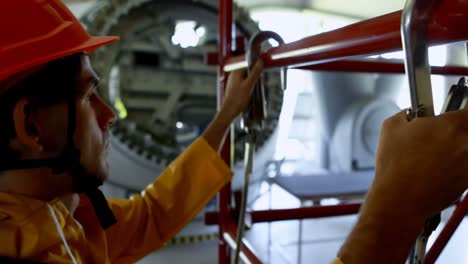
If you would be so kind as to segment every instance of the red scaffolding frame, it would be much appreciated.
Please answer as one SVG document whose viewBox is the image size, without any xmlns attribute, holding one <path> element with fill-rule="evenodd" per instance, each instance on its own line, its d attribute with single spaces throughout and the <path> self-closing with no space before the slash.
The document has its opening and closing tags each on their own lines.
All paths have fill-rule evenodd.
<svg viewBox="0 0 468 264">
<path fill-rule="evenodd" d="M 387 52 L 401 50 L 402 46 L 400 28 L 402 12 L 399 11 L 360 22 L 332 31 L 309 37 L 273 48 L 262 54 L 265 68 L 270 68 L 286 66 L 308 70 L 359 72 L 401 73 L 405 72 L 403 64 L 394 63 L 356 60 L 357 56 L 380 54 Z M 435 45 L 468 40 L 468 14 L 468 1 L 457 0 L 455 1 L 444 1 L 438 5 L 428 27 L 428 45 Z M 236 69 L 246 68 L 247 64 L 245 55 L 233 56 L 232 44 L 233 6 L 233 0 L 219 0 L 219 32 L 218 71 L 218 106 L 221 105 L 228 73 Z M 219 212 L 206 214 L 206 224 L 219 224 L 219 243 L 218 247 L 219 263 L 224 264 L 231 263 L 230 248 L 235 248 L 237 221 L 233 216 L 233 211 L 231 197 L 231 184 L 227 184 L 219 193 Z M 258 211 L 248 212 L 252 217 L 252 223 L 354 214 L 358 212 L 360 204 L 347 204 L 345 205 L 312 207 L 306 208 Z M 458 204 L 453 214 L 429 251 L 426 257 L 426 263 L 433 264 L 446 245 L 465 215 L 468 209 L 468 194 Z M 447 66 L 431 68 L 433 74 L 454 75 L 468 75 L 468 68 Z M 244 240 L 241 256 L 248 259 L 252 263 L 262 263 L 248 242 Z M 233 138 L 230 132 L 228 138 L 221 151 L 222 158 L 228 164 L 232 164 L 231 149 L 233 142 Z"/>
</svg>

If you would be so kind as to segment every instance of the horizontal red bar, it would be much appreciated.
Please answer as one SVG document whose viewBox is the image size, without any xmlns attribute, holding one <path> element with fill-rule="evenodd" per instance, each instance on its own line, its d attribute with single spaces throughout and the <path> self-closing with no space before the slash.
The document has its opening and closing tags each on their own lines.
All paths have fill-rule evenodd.
<svg viewBox="0 0 468 264">
<path fill-rule="evenodd" d="M 297 69 L 311 70 L 320 71 L 330 71 L 362 73 L 405 73 L 405 68 L 403 63 L 386 62 L 376 61 L 343 60 L 339 61 L 335 61 L 326 63 L 317 64 L 299 67 Z M 448 75 L 468 75 L 468 67 L 452 66 L 445 66 L 441 67 L 437 66 L 431 66 L 431 74 Z"/>
<path fill-rule="evenodd" d="M 358 213 L 360 208 L 361 204 L 343 204 L 345 205 L 325 206 L 319 206 L 307 207 L 291 209 L 284 209 L 270 210 L 256 211 L 250 212 L 252 223 L 268 222 L 275 221 L 289 220 L 300 219 L 315 218 L 337 216 L 347 215 L 354 214 Z"/>
<path fill-rule="evenodd" d="M 296 69 L 323 71 L 350 72 L 353 73 L 405 73 L 405 67 L 403 63 L 366 60 L 338 60 L 340 61 L 335 61 L 310 65 L 298 67 Z M 452 66 L 431 66 L 431 74 L 446 75 L 468 75 L 468 67 Z M 209 65 L 218 65 L 218 60 L 217 53 L 207 53 L 205 56 L 205 63 Z"/>
<path fill-rule="evenodd" d="M 308 207 L 289 209 L 279 209 L 269 210 L 253 211 L 249 212 L 251 219 L 252 223 L 266 222 L 301 219 L 314 218 L 337 216 L 345 215 L 354 214 L 358 213 L 361 204 L 342 204 L 344 205 L 324 206 L 318 206 Z M 219 212 L 209 212 L 205 214 L 205 225 L 217 225 Z"/>
<path fill-rule="evenodd" d="M 360 55 L 379 54 L 402 49 L 400 29 L 401 10 L 382 16 L 360 22 L 335 30 L 309 37 L 273 48 L 264 53 L 262 57 L 266 68 L 274 67 L 308 65 L 332 61 Z M 440 1 L 432 17 L 428 29 L 428 37 L 429 45 L 433 45 L 468 40 L 468 33 L 465 27 L 468 23 L 468 16 L 464 15 L 468 13 L 468 1 L 458 0 L 451 1 Z M 246 67 L 245 56 L 236 56 L 227 60 L 223 70 L 228 71 Z"/>
</svg>

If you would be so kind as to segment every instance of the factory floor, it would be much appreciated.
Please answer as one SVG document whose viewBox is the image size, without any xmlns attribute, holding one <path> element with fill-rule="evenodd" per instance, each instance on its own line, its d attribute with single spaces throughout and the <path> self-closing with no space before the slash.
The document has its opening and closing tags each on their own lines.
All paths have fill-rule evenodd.
<svg viewBox="0 0 468 264">
<path fill-rule="evenodd" d="M 300 232 L 300 222 L 296 220 L 255 224 L 245 235 L 264 263 L 277 264 L 316 264 L 327 264 L 333 259 L 356 220 L 356 216 L 343 216 L 318 219 L 308 219 L 302 221 L 302 232 Z M 217 240 L 213 237 L 217 230 L 216 226 L 204 226 L 202 217 L 200 216 L 179 234 L 178 237 L 198 237 L 201 241 L 188 243 L 185 239 L 174 240 L 173 243 L 141 260 L 138 264 L 161 263 L 181 264 L 185 263 L 196 264 L 212 264 L 217 263 Z M 468 217 L 464 220 L 436 263 L 463 264 L 468 264 Z M 263 194 L 252 206 L 253 209 L 266 209 L 271 205 L 274 209 L 299 207 L 300 201 L 279 187 L 273 186 L 270 193 Z M 453 209 L 448 209 L 442 216 L 442 226 L 448 218 Z M 439 227 L 436 233 L 441 232 Z M 433 238 L 428 243 L 432 244 Z"/>
</svg>

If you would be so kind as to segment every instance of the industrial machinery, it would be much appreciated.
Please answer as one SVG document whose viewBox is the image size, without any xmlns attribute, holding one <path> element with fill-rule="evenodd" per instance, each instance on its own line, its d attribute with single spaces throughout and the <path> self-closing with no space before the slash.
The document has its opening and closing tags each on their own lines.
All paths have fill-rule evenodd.
<svg viewBox="0 0 468 264">
<path fill-rule="evenodd" d="M 160 172 L 189 144 L 202 132 L 216 112 L 216 67 L 208 65 L 203 61 L 207 52 L 217 51 L 217 1 L 197 1 L 187 0 L 165 1 L 131 0 L 109 1 L 102 0 L 98 2 L 80 18 L 91 33 L 99 35 L 118 35 L 122 38 L 117 44 L 96 51 L 93 55 L 95 68 L 103 78 L 102 94 L 111 104 L 120 117 L 112 132 L 110 158 L 110 185 L 105 188 L 110 196 L 124 196 L 132 192 L 139 191 L 155 179 Z M 275 142 L 275 134 L 282 103 L 282 93 L 279 72 L 265 73 L 266 93 L 268 100 L 268 116 L 265 122 L 265 128 L 257 137 L 256 167 L 254 171 L 261 171 L 265 163 L 272 158 Z M 245 10 L 236 7 L 235 27 L 239 37 L 235 43 L 239 52 L 243 52 L 244 42 L 259 29 Z M 236 158 L 237 166 L 234 189 L 242 186 L 242 162 L 244 134 L 237 123 L 236 128 Z M 252 183 L 258 182 L 263 175 L 259 172 L 252 177 Z"/>
</svg>

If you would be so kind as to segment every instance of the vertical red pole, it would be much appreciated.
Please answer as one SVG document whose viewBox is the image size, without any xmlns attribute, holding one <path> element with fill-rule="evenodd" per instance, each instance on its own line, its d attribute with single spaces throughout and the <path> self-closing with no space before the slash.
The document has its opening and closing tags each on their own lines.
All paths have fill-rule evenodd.
<svg viewBox="0 0 468 264">
<path fill-rule="evenodd" d="M 218 110 L 220 107 L 224 96 L 224 92 L 227 79 L 227 74 L 223 70 L 226 59 L 231 55 L 233 12 L 233 0 L 219 0 L 219 45 L 218 88 Z M 223 235 L 232 219 L 231 216 L 231 184 L 229 183 L 221 189 L 219 196 L 219 234 L 218 257 L 218 264 L 226 264 L 230 263 L 230 249 L 225 240 Z M 221 156 L 226 163 L 227 164 L 231 165 L 231 144 L 233 141 L 231 131 L 227 135 L 221 151 Z"/>
</svg>

